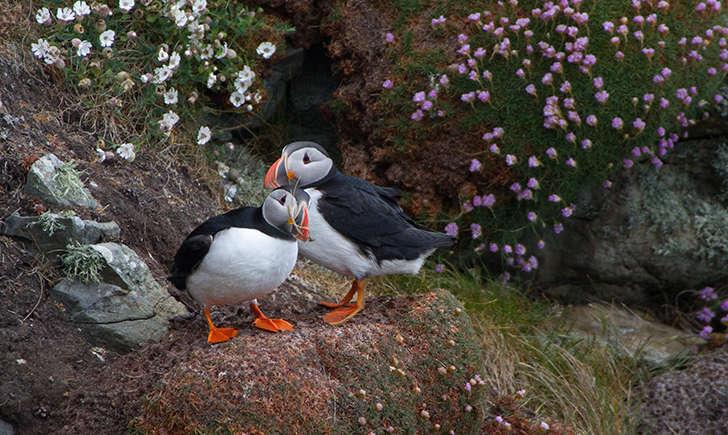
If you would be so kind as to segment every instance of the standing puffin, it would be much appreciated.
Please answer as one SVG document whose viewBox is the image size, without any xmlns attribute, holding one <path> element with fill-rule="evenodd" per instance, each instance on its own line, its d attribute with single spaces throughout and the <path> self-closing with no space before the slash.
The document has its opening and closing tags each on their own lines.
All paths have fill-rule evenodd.
<svg viewBox="0 0 728 435">
<path fill-rule="evenodd" d="M 271 192 L 260 207 L 242 207 L 208 219 L 191 232 L 183 242 L 175 256 L 168 279 L 180 290 L 185 290 L 203 306 L 203 312 L 209 327 L 208 343 L 223 342 L 237 335 L 237 330 L 233 328 L 218 328 L 211 322 L 209 306 L 249 301 L 251 310 L 256 318 L 253 325 L 261 329 L 276 332 L 294 329 L 286 320 L 267 318 L 258 307 L 256 298 L 269 294 L 283 282 L 295 265 L 298 249 L 295 237 L 305 242 L 308 238 L 307 194 L 299 189 L 294 195 L 285 188 Z"/>
<path fill-rule="evenodd" d="M 351 318 L 364 308 L 365 278 L 379 275 L 401 273 L 416 274 L 428 256 L 437 248 L 451 246 L 455 238 L 442 233 L 432 232 L 417 224 L 405 214 L 396 202 L 401 197 L 397 189 L 380 187 L 358 178 L 342 174 L 335 167 L 332 160 L 319 144 L 312 142 L 293 142 L 284 147 L 281 157 L 267 171 L 264 187 L 269 188 L 291 185 L 298 189 L 304 189 L 310 198 L 308 205 L 311 239 L 306 243 L 299 243 L 299 248 L 303 255 L 323 266 L 354 279 L 350 290 L 340 303 L 320 303 L 326 307 L 335 309 L 322 318 L 332 324 L 339 324 Z M 356 304 L 349 303 L 356 292 Z"/>
</svg>

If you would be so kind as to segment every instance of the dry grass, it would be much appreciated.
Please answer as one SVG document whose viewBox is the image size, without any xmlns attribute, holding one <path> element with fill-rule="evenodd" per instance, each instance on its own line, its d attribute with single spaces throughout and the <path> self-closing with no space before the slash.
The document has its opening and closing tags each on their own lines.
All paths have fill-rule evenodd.
<svg viewBox="0 0 728 435">
<path fill-rule="evenodd" d="M 542 420 L 561 422 L 570 431 L 587 434 L 618 434 L 635 432 L 638 417 L 633 407 L 635 386 L 643 377 L 635 359 L 622 356 L 614 348 L 569 338 L 563 329 L 547 330 L 543 327 L 554 311 L 551 305 L 525 295 L 514 288 L 486 280 L 483 285 L 478 278 L 463 274 L 438 274 L 425 270 L 418 277 L 386 277 L 371 287 L 387 293 L 396 292 L 417 293 L 433 285 L 449 289 L 465 304 L 472 319 L 484 351 L 484 379 L 491 394 L 489 398 L 493 410 L 502 410 L 501 402 L 523 388 L 526 392 L 524 407 L 536 414 L 529 418 L 536 424 Z"/>
</svg>

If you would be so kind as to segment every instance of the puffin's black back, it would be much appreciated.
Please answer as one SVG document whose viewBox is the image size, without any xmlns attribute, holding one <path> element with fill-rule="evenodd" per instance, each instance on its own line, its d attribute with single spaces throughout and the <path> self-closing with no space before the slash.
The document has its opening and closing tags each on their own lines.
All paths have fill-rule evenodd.
<svg viewBox="0 0 728 435">
<path fill-rule="evenodd" d="M 317 208 L 326 221 L 336 230 L 356 244 L 365 255 L 371 252 L 378 261 L 397 259 L 413 260 L 430 249 L 453 245 L 454 238 L 445 234 L 430 231 L 409 218 L 396 203 L 400 196 L 397 189 L 380 187 L 358 178 L 345 175 L 337 171 L 315 187 L 324 194 L 317 204 Z"/>
<path fill-rule="evenodd" d="M 271 237 L 287 240 L 294 240 L 293 236 L 278 229 L 267 223 L 263 217 L 262 208 L 245 206 L 235 209 L 223 214 L 215 216 L 205 221 L 192 231 L 183 242 L 176 254 L 168 278 L 178 289 L 182 290 L 186 289 L 186 279 L 200 263 L 209 250 L 215 234 L 221 231 L 232 227 L 256 229 Z"/>
</svg>

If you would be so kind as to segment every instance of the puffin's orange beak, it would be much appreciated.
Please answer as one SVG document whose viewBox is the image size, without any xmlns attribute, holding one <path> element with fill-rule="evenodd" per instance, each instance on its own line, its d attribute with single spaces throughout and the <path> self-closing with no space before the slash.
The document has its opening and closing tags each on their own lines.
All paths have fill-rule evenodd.
<svg viewBox="0 0 728 435">
<path fill-rule="evenodd" d="M 296 235 L 294 237 L 304 242 L 308 241 L 309 237 L 309 222 L 307 209 L 304 205 L 303 212 L 303 218 Z"/>
<path fill-rule="evenodd" d="M 264 183 L 264 187 L 268 189 L 275 189 L 281 186 L 276 180 L 276 176 L 279 167 L 282 163 L 282 158 L 280 158 L 274 162 L 267 172 Z"/>
</svg>

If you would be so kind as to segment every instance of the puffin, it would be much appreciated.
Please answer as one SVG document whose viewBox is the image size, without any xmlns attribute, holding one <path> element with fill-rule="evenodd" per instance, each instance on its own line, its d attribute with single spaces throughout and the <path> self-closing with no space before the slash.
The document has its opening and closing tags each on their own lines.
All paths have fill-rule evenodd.
<svg viewBox="0 0 728 435">
<path fill-rule="evenodd" d="M 206 220 L 191 232 L 182 243 L 174 258 L 168 278 L 177 289 L 186 291 L 200 304 L 209 328 L 208 343 L 220 343 L 237 336 L 236 328 L 217 328 L 210 318 L 210 306 L 250 301 L 250 308 L 255 318 L 253 325 L 259 329 L 275 332 L 294 329 L 291 324 L 282 319 L 267 318 L 258 307 L 257 298 L 267 295 L 277 288 L 291 272 L 297 259 L 298 247 L 296 240 L 307 241 L 309 232 L 308 228 L 307 195 L 303 190 L 291 191 L 287 186 L 270 192 L 260 207 L 244 206 Z"/>
<path fill-rule="evenodd" d="M 338 171 L 325 149 L 315 142 L 301 141 L 291 143 L 284 147 L 280 158 L 271 165 L 265 177 L 265 187 L 271 189 L 288 185 L 305 191 L 309 196 L 308 206 L 310 238 L 308 242 L 299 244 L 299 250 L 304 256 L 321 265 L 353 279 L 350 290 L 339 303 L 323 302 L 319 304 L 334 310 L 324 315 L 323 320 L 331 324 L 340 324 L 352 318 L 364 308 L 366 278 L 388 274 L 417 274 L 428 256 L 438 248 L 452 246 L 455 237 L 430 230 L 416 223 L 404 213 L 397 203 L 400 198 L 399 189 L 378 186 L 356 177 L 346 175 Z M 356 293 L 356 303 L 350 302 Z"/>
</svg>

